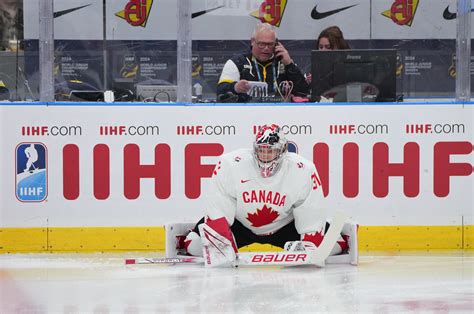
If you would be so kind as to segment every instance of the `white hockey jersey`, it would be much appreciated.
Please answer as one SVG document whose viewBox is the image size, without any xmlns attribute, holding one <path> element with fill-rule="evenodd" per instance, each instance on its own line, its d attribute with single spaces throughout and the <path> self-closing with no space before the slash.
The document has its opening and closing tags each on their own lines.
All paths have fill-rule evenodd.
<svg viewBox="0 0 474 314">
<path fill-rule="evenodd" d="M 323 193 L 320 178 L 313 163 L 306 159 L 294 153 L 285 153 L 279 171 L 271 177 L 266 178 L 262 177 L 250 149 L 241 149 L 223 155 L 214 170 L 209 194 L 206 200 L 206 213 L 213 220 L 224 216 L 231 226 L 236 219 L 257 235 L 265 235 L 273 233 L 294 220 L 297 231 L 301 234 L 320 231 L 326 223 Z"/>
</svg>

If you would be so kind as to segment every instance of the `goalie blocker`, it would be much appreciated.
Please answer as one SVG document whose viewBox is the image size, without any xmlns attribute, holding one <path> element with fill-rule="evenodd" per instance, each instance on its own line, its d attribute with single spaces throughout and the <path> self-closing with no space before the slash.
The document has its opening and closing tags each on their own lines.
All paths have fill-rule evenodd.
<svg viewBox="0 0 474 314">
<path fill-rule="evenodd" d="M 166 237 L 166 257 L 169 258 L 186 255 L 185 239 L 190 230 L 194 229 L 195 223 L 172 223 L 165 225 Z M 358 265 L 358 241 L 357 237 L 358 225 L 354 222 L 346 222 L 343 226 L 341 233 L 344 236 L 348 236 L 348 240 L 349 248 L 347 252 L 337 255 L 328 256 L 324 264 L 347 264 Z M 261 254 L 270 254 L 268 251 Z"/>
</svg>

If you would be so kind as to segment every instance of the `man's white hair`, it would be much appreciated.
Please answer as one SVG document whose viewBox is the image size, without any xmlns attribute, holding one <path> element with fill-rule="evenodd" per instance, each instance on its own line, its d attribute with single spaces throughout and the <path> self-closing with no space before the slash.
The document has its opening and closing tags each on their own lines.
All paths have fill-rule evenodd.
<svg viewBox="0 0 474 314">
<path fill-rule="evenodd" d="M 254 30 L 252 38 L 254 38 L 258 35 L 257 34 L 263 31 L 271 31 L 275 33 L 276 36 L 276 30 L 274 26 L 268 23 L 260 23 L 258 24 L 257 24 Z"/>
</svg>

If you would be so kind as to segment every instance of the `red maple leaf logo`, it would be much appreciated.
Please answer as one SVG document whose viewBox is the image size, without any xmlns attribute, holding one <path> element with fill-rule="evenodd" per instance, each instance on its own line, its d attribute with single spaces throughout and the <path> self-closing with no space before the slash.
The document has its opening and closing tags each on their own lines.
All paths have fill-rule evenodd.
<svg viewBox="0 0 474 314">
<path fill-rule="evenodd" d="M 322 232 L 316 232 L 314 233 L 306 233 L 303 238 L 302 240 L 305 241 L 313 242 L 318 248 L 324 237 L 324 235 L 322 235 Z"/>
<path fill-rule="evenodd" d="M 265 203 L 261 210 L 257 208 L 256 214 L 248 213 L 247 219 L 251 222 L 253 227 L 258 227 L 266 225 L 272 223 L 279 216 L 279 212 L 273 211 L 271 207 L 267 207 Z"/>
</svg>

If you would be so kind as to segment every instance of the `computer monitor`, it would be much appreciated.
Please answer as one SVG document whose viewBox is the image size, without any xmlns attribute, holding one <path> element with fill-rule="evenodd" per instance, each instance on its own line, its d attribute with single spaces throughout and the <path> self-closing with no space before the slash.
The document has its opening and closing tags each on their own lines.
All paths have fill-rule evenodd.
<svg viewBox="0 0 474 314">
<path fill-rule="evenodd" d="M 333 50 L 327 51 L 313 50 L 311 58 L 312 62 L 312 99 L 319 100 L 322 96 L 335 102 L 369 102 L 373 101 L 384 102 L 391 102 L 396 101 L 396 49 L 369 49 L 365 50 Z"/>
</svg>

